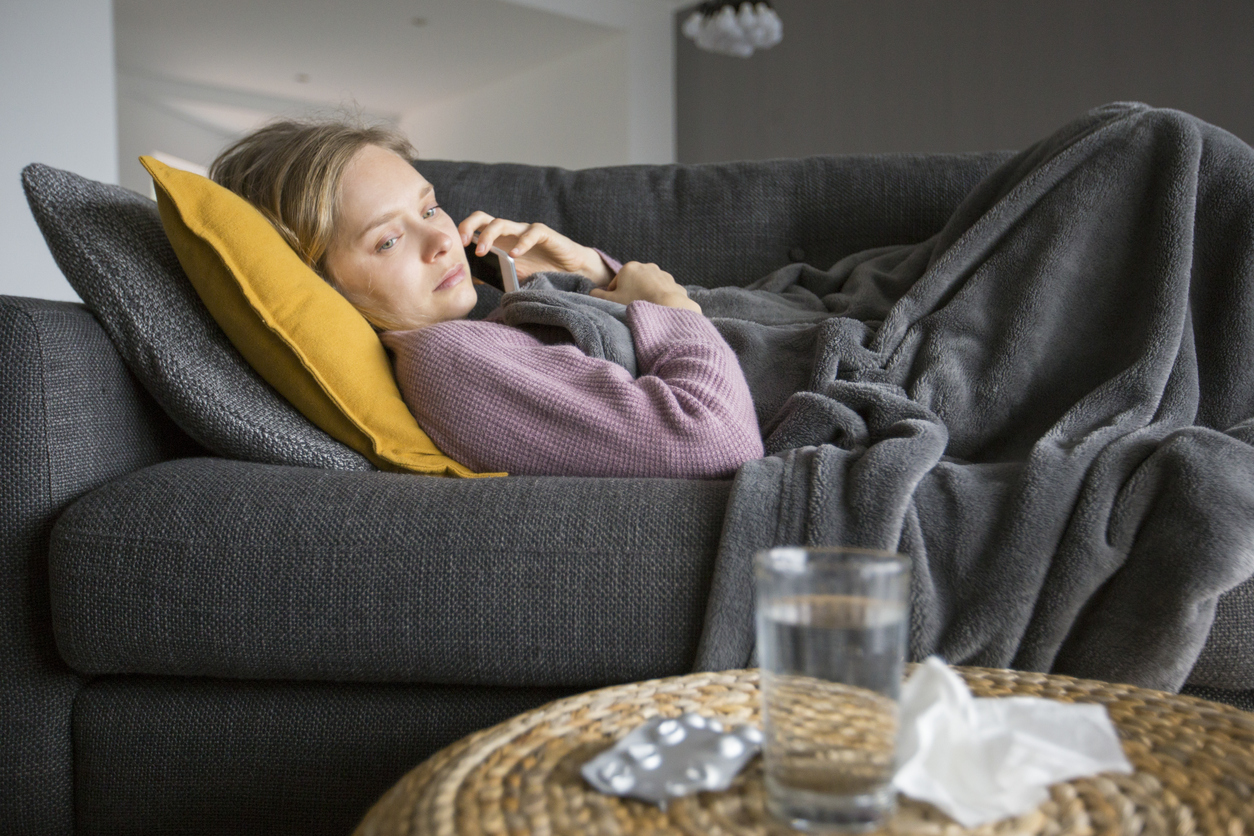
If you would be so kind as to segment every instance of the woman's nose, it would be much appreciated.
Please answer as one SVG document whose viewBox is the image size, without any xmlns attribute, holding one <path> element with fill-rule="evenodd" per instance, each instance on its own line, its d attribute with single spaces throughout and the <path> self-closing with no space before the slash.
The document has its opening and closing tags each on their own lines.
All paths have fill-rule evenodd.
<svg viewBox="0 0 1254 836">
<path fill-rule="evenodd" d="M 434 262 L 451 249 L 453 244 L 453 239 L 447 233 L 437 230 L 429 230 L 423 242 L 423 258 L 429 262 Z"/>
</svg>

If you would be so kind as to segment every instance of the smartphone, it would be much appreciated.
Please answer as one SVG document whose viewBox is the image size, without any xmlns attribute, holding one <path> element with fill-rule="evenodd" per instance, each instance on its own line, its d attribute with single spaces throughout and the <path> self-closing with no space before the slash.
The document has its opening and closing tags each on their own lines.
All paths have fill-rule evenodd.
<svg viewBox="0 0 1254 836">
<path fill-rule="evenodd" d="M 514 259 L 505 251 L 493 245 L 489 251 L 497 256 L 499 265 L 503 288 L 505 292 L 517 291 L 519 287 Z M 480 234 L 476 231 L 472 237 L 472 242 L 477 243 Z"/>
</svg>

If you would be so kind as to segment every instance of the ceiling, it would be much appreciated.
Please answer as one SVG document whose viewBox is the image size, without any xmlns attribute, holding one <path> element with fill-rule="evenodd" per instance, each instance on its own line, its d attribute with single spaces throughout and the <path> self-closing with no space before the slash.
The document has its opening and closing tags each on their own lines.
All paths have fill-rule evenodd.
<svg viewBox="0 0 1254 836">
<path fill-rule="evenodd" d="M 203 93 L 215 90 L 285 101 L 357 106 L 372 114 L 394 116 L 473 90 L 495 79 L 572 54 L 618 33 L 616 29 L 501 0 L 115 0 L 116 61 L 122 74 L 179 86 L 182 106 L 201 110 L 190 116 L 226 127 L 254 122 L 258 113 L 271 108 Z"/>
</svg>

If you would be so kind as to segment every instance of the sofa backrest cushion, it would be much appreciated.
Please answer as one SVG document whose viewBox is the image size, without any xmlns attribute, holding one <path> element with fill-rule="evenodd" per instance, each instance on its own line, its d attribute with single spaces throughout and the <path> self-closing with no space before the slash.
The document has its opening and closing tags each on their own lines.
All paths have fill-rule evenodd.
<svg viewBox="0 0 1254 836">
<path fill-rule="evenodd" d="M 29 205 L 54 257 L 69 282 L 98 319 L 128 367 L 172 419 L 192 438 L 218 455 L 247 461 L 351 470 L 375 469 L 365 457 L 318 429 L 253 370 L 214 321 L 186 277 L 166 237 L 155 202 L 121 187 L 99 183 L 46 165 L 32 164 L 23 169 L 22 178 Z"/>
<path fill-rule="evenodd" d="M 418 159 L 414 165 L 433 186 L 440 204 L 458 221 L 477 208 L 499 217 L 547 224 L 585 245 L 598 247 L 618 259 L 658 263 L 681 283 L 710 287 L 746 284 L 790 263 L 804 262 L 825 270 L 847 255 L 875 247 L 918 242 L 940 231 L 961 200 L 1012 152 L 966 154 L 877 154 L 817 156 L 795 159 L 691 165 L 635 165 L 573 171 L 551 167 Z"/>
<path fill-rule="evenodd" d="M 162 223 L 187 276 L 212 315 L 253 368 L 313 422 L 384 469 L 440 475 L 475 476 L 471 470 L 443 454 L 420 427 L 401 396 L 385 349 L 371 325 L 346 299 L 303 262 L 261 212 L 239 196 L 202 175 L 172 168 L 151 157 L 139 158 L 153 177 Z"/>
</svg>

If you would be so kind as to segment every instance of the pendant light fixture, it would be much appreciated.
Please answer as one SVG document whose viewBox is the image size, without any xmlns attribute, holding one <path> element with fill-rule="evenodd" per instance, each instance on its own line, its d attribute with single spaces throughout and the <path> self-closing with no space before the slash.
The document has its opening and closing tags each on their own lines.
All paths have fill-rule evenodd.
<svg viewBox="0 0 1254 836">
<path fill-rule="evenodd" d="M 704 2 L 685 20 L 681 31 L 701 49 L 732 56 L 747 58 L 756 50 L 770 48 L 782 40 L 782 23 L 770 3 L 764 0 L 755 3 L 746 0 L 738 5 L 734 2 Z"/>
</svg>

